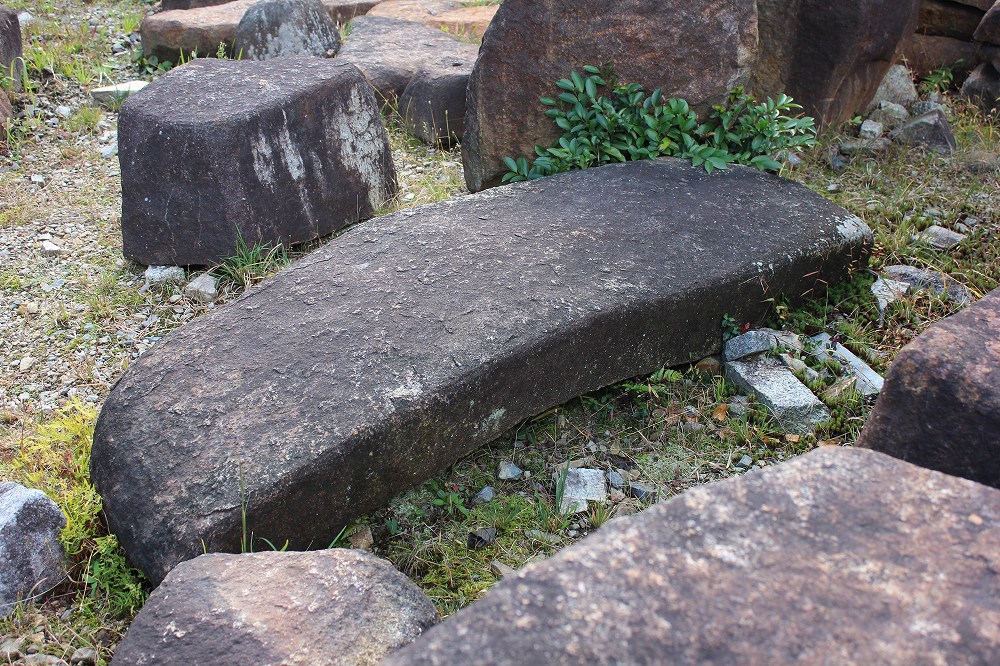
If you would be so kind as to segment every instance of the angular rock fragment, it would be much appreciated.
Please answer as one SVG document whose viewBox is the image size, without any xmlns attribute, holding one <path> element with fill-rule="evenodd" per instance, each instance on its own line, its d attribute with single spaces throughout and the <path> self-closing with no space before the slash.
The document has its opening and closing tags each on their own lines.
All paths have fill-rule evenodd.
<svg viewBox="0 0 1000 666">
<path fill-rule="evenodd" d="M 830 418 L 830 413 L 809 389 L 778 359 L 767 353 L 741 360 L 728 362 L 725 368 L 725 378 L 742 390 L 754 395 L 768 410 L 783 428 L 792 433 L 811 434 L 817 426 Z"/>
<path fill-rule="evenodd" d="M 415 666 L 481 663 L 502 666 L 529 664 L 828 664 L 983 663 L 1000 652 L 1000 633 L 994 620 L 1000 612 L 1000 578 L 996 575 L 1000 534 L 1000 491 L 923 469 L 871 451 L 826 446 L 793 461 L 737 478 L 697 487 L 634 516 L 610 522 L 586 539 L 529 568 L 507 577 L 482 598 L 389 658 L 385 666 Z"/>
<path fill-rule="evenodd" d="M 762 352 L 776 350 L 780 348 L 792 349 L 798 351 L 803 350 L 803 345 L 798 335 L 789 331 L 781 331 L 768 328 L 760 328 L 743 334 L 726 341 L 723 347 L 723 361 L 738 360 L 745 357 Z"/>
<path fill-rule="evenodd" d="M 187 297 L 202 303 L 210 303 L 215 301 L 218 296 L 218 279 L 213 276 L 209 273 L 203 273 L 186 285 L 184 292 Z"/>
<path fill-rule="evenodd" d="M 96 102 L 103 105 L 110 106 L 114 104 L 120 104 L 132 94 L 141 90 L 148 85 L 148 81 L 138 80 L 96 88 L 90 91 L 91 98 Z"/>
<path fill-rule="evenodd" d="M 265 552 L 236 555 L 208 554 L 177 566 L 149 598 L 114 654 L 114 666 L 189 666 L 196 663 L 217 666 L 244 666 L 248 664 L 377 664 L 390 653 L 411 642 L 439 620 L 432 602 L 407 578 L 387 562 L 365 552 L 340 548 L 307 552 Z"/>
<path fill-rule="evenodd" d="M 893 140 L 906 145 L 919 145 L 926 146 L 938 152 L 949 154 L 956 150 L 957 144 L 946 117 L 942 110 L 937 109 L 917 116 L 895 129 L 890 135 Z"/>
<path fill-rule="evenodd" d="M 887 376 L 885 386 L 859 439 L 859 445 L 886 453 L 918 465 L 1000 488 L 1000 345 L 1000 291 L 995 290 L 960 313 L 934 324 L 896 354 Z"/>
<path fill-rule="evenodd" d="M 397 191 L 388 140 L 373 93 L 358 70 L 349 64 L 318 58 L 289 56 L 260 62 L 203 59 L 175 69 L 124 103 L 119 120 L 119 144 L 122 178 L 122 227 L 124 256 L 143 264 L 210 265 L 235 254 L 240 246 L 288 245 L 318 238 L 368 216 Z"/>
<path fill-rule="evenodd" d="M 813 353 L 822 358 L 835 357 L 842 361 L 848 371 L 855 378 L 857 391 L 866 397 L 876 395 L 881 391 L 884 381 L 882 377 L 852 352 L 838 342 L 831 343 L 831 335 L 822 332 L 811 339 L 820 346 Z"/>
<path fill-rule="evenodd" d="M 938 295 L 944 295 L 949 299 L 961 306 L 970 303 L 972 299 L 967 288 L 946 273 L 904 265 L 887 266 L 883 271 L 888 278 L 892 280 L 905 283 L 915 290 L 927 290 Z"/>
<path fill-rule="evenodd" d="M 595 501 L 602 502 L 607 500 L 607 494 L 605 482 L 605 475 L 602 470 L 582 468 L 572 468 L 566 470 L 560 509 L 563 514 L 578 513 L 587 510 L 589 501 Z M 559 474 L 555 474 L 558 483 Z"/>
<path fill-rule="evenodd" d="M 19 601 L 41 596 L 63 581 L 64 573 L 64 553 L 58 537 L 67 520 L 59 507 L 41 491 L 27 488 L 12 482 L 0 482 L 0 619 L 12 612 Z"/>
<path fill-rule="evenodd" d="M 758 0 L 760 43 L 760 56 L 751 81 L 751 88 L 758 97 L 775 97 L 781 93 L 789 94 L 804 107 L 803 111 L 823 124 L 835 126 L 865 108 L 892 63 L 897 47 L 915 28 L 920 0 L 903 0 L 887 3 L 882 0 L 855 0 L 832 2 L 825 0 L 803 0 L 791 3 L 786 0 Z"/>
<path fill-rule="evenodd" d="M 233 48 L 245 60 L 265 60 L 276 57 L 292 55 L 311 56 L 334 56 L 340 48 L 341 38 L 334 19 L 328 14 L 320 0 L 260 0 L 250 7 L 243 16 L 238 25 Z"/>
<path fill-rule="evenodd" d="M 904 65 L 895 65 L 889 68 L 873 96 L 867 109 L 872 110 L 881 102 L 891 102 L 905 107 L 918 100 L 918 96 L 910 70 Z"/>
<path fill-rule="evenodd" d="M 504 0 L 486 33 L 469 84 L 462 152 L 467 186 L 473 192 L 497 185 L 506 171 L 504 157 L 535 157 L 535 145 L 547 146 L 563 134 L 545 114 L 539 98 L 554 95 L 556 81 L 585 66 L 612 61 L 619 81 L 641 83 L 649 91 L 661 87 L 665 96 L 684 97 L 698 113 L 708 114 L 713 104 L 725 102 L 729 90 L 748 81 L 757 53 L 756 1 L 752 0 L 700 3 L 683 0 L 620 0 L 611 4 L 600 0 Z"/>
<path fill-rule="evenodd" d="M 877 300 L 877 304 L 881 318 L 890 304 L 898 300 L 904 296 L 909 292 L 911 286 L 909 283 L 885 278 L 879 278 L 871 285 L 870 290 Z"/>
<path fill-rule="evenodd" d="M 354 64 L 362 71 L 381 99 L 395 105 L 413 78 L 424 71 L 440 73 L 449 61 L 464 63 L 475 62 L 478 50 L 474 45 L 463 42 L 439 30 L 409 21 L 377 16 L 364 16 L 353 21 L 351 32 L 338 54 L 337 60 Z"/>
<path fill-rule="evenodd" d="M 719 323 L 726 312 L 740 321 L 759 321 L 769 311 L 766 299 L 786 294 L 793 299 L 820 285 L 841 279 L 866 255 L 872 234 L 857 218 L 800 185 L 741 166 L 711 176 L 681 160 L 655 160 L 615 165 L 565 174 L 397 213 L 360 224 L 241 298 L 178 329 L 134 363 L 106 400 L 96 429 L 91 471 L 109 522 L 133 561 L 156 582 L 174 565 L 203 551 L 240 548 L 243 501 L 252 532 L 289 540 L 292 549 L 331 542 L 343 525 L 424 480 L 525 418 L 600 386 L 720 351 Z"/>
<path fill-rule="evenodd" d="M 938 250 L 947 251 L 955 247 L 963 241 L 966 237 L 964 234 L 958 233 L 937 225 L 932 225 L 919 233 L 916 238 L 918 242 L 926 244 Z"/>
</svg>

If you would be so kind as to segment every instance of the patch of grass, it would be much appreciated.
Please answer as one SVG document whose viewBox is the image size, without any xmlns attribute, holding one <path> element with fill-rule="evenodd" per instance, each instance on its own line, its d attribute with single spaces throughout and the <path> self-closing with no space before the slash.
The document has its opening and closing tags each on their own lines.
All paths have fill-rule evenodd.
<svg viewBox="0 0 1000 666">
<path fill-rule="evenodd" d="M 225 260 L 211 271 L 222 280 L 233 284 L 241 290 L 246 290 L 289 265 L 290 261 L 288 251 L 284 246 L 260 243 L 249 246 L 240 234 L 237 243 L 237 249 L 235 254 Z"/>
<path fill-rule="evenodd" d="M 81 106 L 67 119 L 66 128 L 70 131 L 75 133 L 92 135 L 97 133 L 98 125 L 102 116 L 102 112 L 99 107 L 91 106 Z"/>
</svg>

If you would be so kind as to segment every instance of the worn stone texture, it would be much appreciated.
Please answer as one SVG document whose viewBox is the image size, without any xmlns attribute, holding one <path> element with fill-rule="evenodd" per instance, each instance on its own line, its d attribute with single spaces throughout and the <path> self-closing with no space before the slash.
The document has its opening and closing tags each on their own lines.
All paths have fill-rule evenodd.
<svg viewBox="0 0 1000 666">
<path fill-rule="evenodd" d="M 166 11 L 173 10 L 186 10 L 225 4 L 233 0 L 162 0 L 161 5 L 162 9 Z"/>
<path fill-rule="evenodd" d="M 129 628 L 114 656 L 114 666 L 243 666 L 251 664 L 313 665 L 320 664 L 351 666 L 378 664 L 387 654 L 411 642 L 439 620 L 432 602 L 406 577 L 387 562 L 363 551 L 338 548 L 311 552 L 263 552 L 238 555 L 206 554 L 176 567 L 150 597 Z"/>
<path fill-rule="evenodd" d="M 370 12 L 372 15 L 418 22 L 447 32 L 453 35 L 459 35 L 481 39 L 497 11 L 499 5 L 468 6 L 459 0 L 386 0 Z"/>
<path fill-rule="evenodd" d="M 353 21 L 351 33 L 345 41 L 337 57 L 338 61 L 350 62 L 358 67 L 364 74 L 381 99 L 396 104 L 413 78 L 423 71 L 440 71 L 441 64 L 449 60 L 464 63 L 476 60 L 478 49 L 473 45 L 462 41 L 441 31 L 415 22 L 377 16 L 364 16 Z"/>
<path fill-rule="evenodd" d="M 995 290 L 964 310 L 933 325 L 897 353 L 886 377 L 884 388 L 860 437 L 858 445 L 887 453 L 912 463 L 1000 488 L 1000 290 Z"/>
<path fill-rule="evenodd" d="M 0 90 L 0 130 L 2 130 L 8 120 L 13 117 L 13 111 L 12 106 L 4 90 Z"/>
<path fill-rule="evenodd" d="M 800 185 L 741 166 L 710 175 L 678 159 L 614 165 L 561 175 L 388 215 L 357 226 L 239 299 L 189 323 L 138 359 L 112 390 L 96 427 L 91 473 L 110 524 L 132 559 L 156 582 L 176 563 L 201 553 L 203 540 L 212 551 L 239 549 L 242 478 L 252 531 L 290 541 L 292 549 L 331 541 L 345 523 L 380 506 L 397 492 L 418 484 L 528 416 L 615 381 L 719 352 L 722 315 L 757 322 L 769 312 L 766 300 L 783 292 L 794 298 L 846 276 L 850 265 L 866 257 L 872 234 L 859 220 Z"/>
<path fill-rule="evenodd" d="M 964 82 L 961 90 L 963 95 L 977 104 L 983 111 L 988 113 L 1000 105 L 1000 73 L 989 63 L 983 63 L 974 70 Z"/>
<path fill-rule="evenodd" d="M 464 133 L 464 123 L 466 107 L 466 91 L 470 75 L 476 59 L 470 55 L 446 57 L 429 62 L 408 83 L 400 98 L 398 107 L 408 131 L 430 145 L 450 145 L 461 140 Z"/>
<path fill-rule="evenodd" d="M 249 248 L 257 244 L 292 244 L 318 238 L 366 217 L 396 192 L 396 179 L 387 137 L 373 93 L 360 72 L 352 65 L 327 59 L 289 56 L 260 62 L 202 59 L 175 69 L 124 102 L 120 115 L 118 140 L 122 177 L 123 255 L 142 264 L 209 265 L 235 254 L 241 239 Z"/>
<path fill-rule="evenodd" d="M 234 41 L 234 51 L 246 60 L 265 60 L 276 57 L 292 55 L 315 56 L 333 56 L 339 49 L 341 40 L 337 25 L 319 0 L 260 0 L 246 11 L 239 23 Z"/>
<path fill-rule="evenodd" d="M 915 33 L 906 40 L 901 52 L 908 66 L 916 77 L 920 79 L 925 78 L 935 70 L 944 67 L 951 68 L 956 75 L 961 76 L 972 70 L 982 59 L 978 45 L 973 42 L 946 37 L 926 36 Z"/>
<path fill-rule="evenodd" d="M 737 0 L 721 3 L 694 3 L 683 0 L 627 0 L 611 3 L 595 0 L 504 0 L 487 31 L 469 83 L 462 150 L 466 183 L 472 192 L 497 185 L 506 171 L 503 157 L 535 157 L 535 145 L 548 146 L 563 133 L 545 114 L 539 98 L 556 94 L 555 82 L 586 65 L 598 65 L 611 60 L 620 81 L 641 83 L 649 90 L 662 87 L 665 96 L 685 97 L 697 112 L 706 114 L 713 104 L 725 102 L 729 89 L 747 83 L 757 55 L 757 26 L 754 0 Z"/>
<path fill-rule="evenodd" d="M 971 40 L 984 15 L 983 11 L 977 8 L 947 0 L 921 0 L 917 32 L 926 35 L 941 36 L 967 40 Z"/>
<path fill-rule="evenodd" d="M 0 617 L 4 617 L 13 611 L 16 603 L 31 597 L 39 597 L 63 581 L 64 573 L 64 552 L 59 540 L 59 535 L 67 521 L 59 507 L 43 491 L 28 488 L 12 482 L 0 482 Z"/>
<path fill-rule="evenodd" d="M 23 54 L 22 38 L 19 19 L 15 10 L 5 6 L 0 5 L 0 76 L 11 76 L 14 80 L 15 90 L 19 90 L 26 72 L 22 58 Z"/>
<path fill-rule="evenodd" d="M 1000 3 L 995 3 L 991 9 L 984 15 L 974 34 L 974 38 L 978 41 L 1000 46 Z"/>
<path fill-rule="evenodd" d="M 891 132 L 890 136 L 894 141 L 907 145 L 916 145 L 925 146 L 941 153 L 950 154 L 957 148 L 957 144 L 946 117 L 942 109 L 938 108 L 922 114 L 911 119 Z"/>
<path fill-rule="evenodd" d="M 919 468 L 871 451 L 824 447 L 790 462 L 737 478 L 697 487 L 636 515 L 611 522 L 582 541 L 537 564 L 508 576 L 485 596 L 386 660 L 385 666 L 412 666 L 479 663 L 500 666 L 531 664 L 993 664 L 1000 651 L 1000 493 L 994 489 Z"/>
<path fill-rule="evenodd" d="M 803 106 L 803 113 L 815 117 L 821 124 L 838 125 L 866 107 L 893 61 L 898 46 L 916 27 L 920 0 L 857 0 L 834 2 L 827 0 L 758 0 L 760 53 L 751 84 L 752 91 L 759 97 L 788 94 Z"/>
<path fill-rule="evenodd" d="M 250 7 L 259 0 L 236 0 L 219 5 L 199 7 L 186 10 L 180 9 L 152 14 L 143 21 L 140 31 L 144 54 L 175 62 L 182 51 L 186 54 L 195 49 L 202 56 L 215 54 L 220 43 L 232 48 L 239 23 Z M 335 22 L 344 23 L 369 11 L 380 0 L 321 0 L 324 7 Z"/>
<path fill-rule="evenodd" d="M 788 432 L 800 434 L 811 434 L 817 426 L 830 418 L 830 413 L 820 400 L 797 378 L 782 361 L 767 353 L 727 362 L 725 366 L 725 380 L 753 396 L 765 406 L 781 427 Z"/>
</svg>

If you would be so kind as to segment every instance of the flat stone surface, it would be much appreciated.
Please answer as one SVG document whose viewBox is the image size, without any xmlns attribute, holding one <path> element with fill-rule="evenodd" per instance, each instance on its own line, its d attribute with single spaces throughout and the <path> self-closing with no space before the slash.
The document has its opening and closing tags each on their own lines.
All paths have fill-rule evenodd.
<svg viewBox="0 0 1000 666">
<path fill-rule="evenodd" d="M 260 62 L 202 59 L 175 69 L 126 101 L 120 113 L 118 139 L 122 178 L 123 255 L 141 264 L 210 265 L 237 253 L 239 245 L 289 245 L 318 238 L 368 216 L 396 192 L 397 186 L 387 137 L 374 95 L 359 71 L 349 64 L 321 58 L 287 56 Z"/>
<path fill-rule="evenodd" d="M 897 47 L 915 29 L 920 0 L 899 0 L 887 3 L 883 0 L 798 0 L 758 0 L 760 43 L 760 55 L 750 87 L 759 98 L 786 93 L 803 106 L 803 112 L 824 124 L 835 126 L 865 109 L 894 58 Z"/>
<path fill-rule="evenodd" d="M 5 617 L 13 611 L 18 601 L 39 597 L 64 580 L 64 553 L 58 537 L 67 521 L 58 505 L 39 490 L 27 488 L 12 482 L 0 482 L 0 618 Z"/>
<path fill-rule="evenodd" d="M 381 98 L 392 103 L 397 101 L 413 78 L 424 71 L 437 72 L 449 61 L 463 63 L 462 68 L 468 63 L 475 62 L 478 51 L 476 46 L 462 41 L 438 29 L 410 21 L 378 16 L 364 16 L 353 21 L 351 32 L 338 54 L 337 60 L 354 63 L 363 73 Z"/>
<path fill-rule="evenodd" d="M 498 185 L 507 169 L 503 157 L 535 157 L 535 145 L 548 146 L 563 133 L 545 114 L 539 98 L 557 94 L 556 81 L 585 66 L 613 62 L 619 82 L 639 82 L 649 91 L 661 87 L 665 97 L 684 97 L 699 114 L 706 115 L 714 104 L 725 102 L 730 88 L 747 83 L 757 55 L 756 0 L 702 3 L 685 0 L 621 0 L 611 3 L 600 0 L 504 0 L 485 35 L 468 87 L 465 132 L 462 143 L 464 174 L 470 192 Z"/>
<path fill-rule="evenodd" d="M 750 331 L 726 341 L 723 347 L 723 361 L 737 360 L 757 353 L 785 348 L 802 351 L 803 345 L 798 335 L 792 332 L 765 328 Z"/>
<path fill-rule="evenodd" d="M 929 245 L 936 249 L 947 251 L 955 247 L 963 241 L 966 237 L 964 234 L 958 233 L 937 225 L 932 225 L 917 235 L 917 241 Z"/>
<path fill-rule="evenodd" d="M 767 353 L 741 360 L 728 362 L 725 367 L 725 379 L 758 399 L 788 432 L 800 434 L 811 434 L 817 426 L 830 418 L 830 413 L 814 394 L 778 359 Z"/>
<path fill-rule="evenodd" d="M 144 54 L 175 62 L 182 51 L 186 54 L 195 49 L 202 56 L 215 54 L 220 43 L 232 48 L 239 24 L 247 10 L 259 0 L 236 0 L 215 6 L 201 6 L 187 10 L 179 9 L 150 15 L 143 22 L 140 30 Z M 367 13 L 380 0 L 321 0 L 332 19 L 339 23 L 345 23 L 355 17 Z"/>
<path fill-rule="evenodd" d="M 884 128 L 893 129 L 903 123 L 911 116 L 905 107 L 896 103 L 887 101 L 883 101 L 878 103 L 869 115 L 869 119 L 881 124 Z"/>
<path fill-rule="evenodd" d="M 418 22 L 431 27 L 443 30 L 453 35 L 481 39 L 500 5 L 468 6 L 459 0 L 385 0 L 369 13 L 372 15 Z"/>
<path fill-rule="evenodd" d="M 1000 291 L 995 290 L 961 312 L 932 325 L 898 353 L 890 367 L 883 390 L 859 439 L 859 446 L 875 449 L 919 465 L 1000 488 L 1000 324 Z"/>
<path fill-rule="evenodd" d="M 589 501 L 607 501 L 605 474 L 603 470 L 583 468 L 569 468 L 566 473 L 560 510 L 565 514 L 582 512 L 587 510 Z"/>
<path fill-rule="evenodd" d="M 388 215 L 355 227 L 234 302 L 183 326 L 138 359 L 110 393 L 96 428 L 91 473 L 112 528 L 135 563 L 157 582 L 178 562 L 202 552 L 239 549 L 241 533 L 241 477 L 253 532 L 296 549 L 332 541 L 343 525 L 429 477 L 522 420 L 576 396 L 623 379 L 719 352 L 722 315 L 757 322 L 769 312 L 767 299 L 783 293 L 792 298 L 846 276 L 850 264 L 865 256 L 872 235 L 860 220 L 798 184 L 742 166 L 710 175 L 678 159 L 614 165 L 561 175 Z"/>
<path fill-rule="evenodd" d="M 834 356 L 843 363 L 850 374 L 856 379 L 856 390 L 866 397 L 876 395 L 881 391 L 885 380 L 867 364 L 848 349 L 838 342 L 831 345 L 831 336 L 826 333 L 821 333 L 811 339 L 820 346 L 815 352 L 820 356 Z"/>
<path fill-rule="evenodd" d="M 906 265 L 893 265 L 883 268 L 884 275 L 892 280 L 905 283 L 915 290 L 928 290 L 939 295 L 945 295 L 951 300 L 959 304 L 968 304 L 972 300 L 968 289 L 945 273 Z"/>
<path fill-rule="evenodd" d="M 869 118 L 863 121 L 859 131 L 859 135 L 862 139 L 871 140 L 878 138 L 883 132 L 884 127 L 881 123 Z"/>
<path fill-rule="evenodd" d="M 878 309 L 881 317 L 890 304 L 898 300 L 904 296 L 910 291 L 911 287 L 909 283 L 901 281 L 883 278 L 878 278 L 871 286 L 870 290 L 877 300 Z"/>
<path fill-rule="evenodd" d="M 331 57 L 339 50 L 341 39 L 336 23 L 327 12 L 320 0 L 260 0 L 247 10 L 239 22 L 233 45 L 234 51 L 246 60 L 265 60 L 276 57 L 292 55 Z"/>
<path fill-rule="evenodd" d="M 159 586 L 136 617 L 114 655 L 114 666 L 188 666 L 199 664 L 222 666 L 245 666 L 249 664 L 334 665 L 377 664 L 388 654 L 410 642 L 439 620 L 437 610 L 419 588 L 387 562 L 365 552 L 341 548 L 307 552 L 265 552 L 237 555 L 207 554 L 180 565 Z"/>
<path fill-rule="evenodd" d="M 388 659 L 384 666 L 567 664 L 939 664 L 989 663 L 1000 650 L 1000 561 L 1000 491 L 916 467 L 871 451 L 823 447 L 796 460 L 730 480 L 700 486 L 633 516 L 610 522 L 579 543 L 505 579 L 482 598 Z"/>
<path fill-rule="evenodd" d="M 468 80 L 475 63 L 475 57 L 470 53 L 441 58 L 428 62 L 408 83 L 400 98 L 398 107 L 408 131 L 430 145 L 450 145 L 461 140 L 464 133 L 464 126 Z"/>
<path fill-rule="evenodd" d="M 890 135 L 893 140 L 906 145 L 917 145 L 924 146 L 945 154 L 951 154 L 958 146 L 944 112 L 940 109 L 935 109 L 911 119 L 893 131 Z"/>
<path fill-rule="evenodd" d="M 99 104 L 108 105 L 118 102 L 122 102 L 132 94 L 141 90 L 147 86 L 149 82 L 142 80 L 136 80 L 118 84 L 96 88 L 90 91 L 91 98 Z"/>
</svg>

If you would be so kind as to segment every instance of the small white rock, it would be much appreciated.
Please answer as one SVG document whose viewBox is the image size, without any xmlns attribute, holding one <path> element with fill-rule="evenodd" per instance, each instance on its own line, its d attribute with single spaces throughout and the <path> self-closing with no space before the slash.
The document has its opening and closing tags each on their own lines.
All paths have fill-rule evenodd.
<svg viewBox="0 0 1000 666">
<path fill-rule="evenodd" d="M 42 252 L 44 256 L 53 257 L 60 256 L 63 252 L 62 248 L 49 240 L 46 240 L 41 243 Z"/>
<path fill-rule="evenodd" d="M 30 356 L 26 356 L 21 359 L 18 365 L 19 372 L 26 372 L 32 367 L 34 363 L 34 359 Z"/>
<path fill-rule="evenodd" d="M 145 272 L 146 285 L 161 287 L 168 284 L 181 283 L 185 280 L 184 268 L 177 266 L 149 266 Z"/>
<path fill-rule="evenodd" d="M 872 140 L 877 138 L 882 135 L 884 129 L 883 124 L 867 118 L 862 124 L 860 128 L 859 135 L 862 139 Z"/>
<path fill-rule="evenodd" d="M 68 106 L 61 105 L 56 107 L 55 112 L 57 115 L 63 118 L 68 118 L 72 113 L 72 108 Z"/>
<path fill-rule="evenodd" d="M 101 104 L 111 104 L 117 101 L 122 101 L 132 94 L 141 90 L 148 85 L 148 81 L 129 81 L 129 82 L 93 89 L 91 92 L 92 99 Z"/>
<path fill-rule="evenodd" d="M 193 300 L 203 303 L 207 303 L 214 302 L 218 296 L 218 279 L 208 273 L 203 273 L 190 282 L 185 289 L 185 295 Z"/>
</svg>

